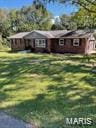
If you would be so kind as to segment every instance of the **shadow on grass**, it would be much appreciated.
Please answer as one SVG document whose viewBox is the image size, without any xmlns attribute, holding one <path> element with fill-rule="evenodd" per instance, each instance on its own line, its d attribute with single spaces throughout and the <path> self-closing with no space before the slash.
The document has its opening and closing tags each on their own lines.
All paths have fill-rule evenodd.
<svg viewBox="0 0 96 128">
<path fill-rule="evenodd" d="M 79 117 L 87 118 L 91 118 L 94 122 L 96 118 L 95 116 L 96 110 L 96 105 L 93 100 L 92 97 L 95 93 L 95 91 L 90 92 L 92 93 L 83 94 L 84 96 L 81 95 L 82 92 L 80 90 L 78 93 L 79 96 L 80 94 L 80 99 L 74 99 L 74 98 L 78 94 L 71 95 L 72 100 L 70 97 L 66 95 L 69 91 L 73 89 L 74 92 L 74 90 L 71 85 L 67 87 L 60 87 L 60 85 L 57 86 L 59 87 L 53 87 L 53 85 L 52 85 L 47 89 L 48 93 L 38 94 L 35 99 L 27 100 L 17 105 L 10 108 L 9 109 L 14 111 L 14 115 L 18 117 L 28 121 L 28 118 L 32 119 L 30 120 L 36 123 L 36 120 L 39 120 L 40 122 L 40 127 L 48 128 L 63 127 L 61 128 L 66 127 L 65 120 L 66 117 L 71 117 L 75 118 L 76 117 L 81 118 Z M 50 97 L 51 93 L 55 93 L 55 97 L 53 98 Z M 91 127 L 94 128 L 95 128 L 95 124 Z M 87 125 L 87 128 L 90 128 L 90 126 L 88 127 Z M 75 128 L 79 128 L 79 125 L 78 127 Z M 74 126 L 72 127 L 74 128 Z M 74 85 L 73 86 L 74 88 Z M 76 89 L 75 90 L 76 92 Z"/>
<path fill-rule="evenodd" d="M 30 76 L 30 75 L 35 74 L 42 76 L 41 82 L 46 81 L 46 79 L 50 80 L 52 84 L 51 85 L 49 81 L 47 88 L 46 86 L 46 91 L 42 92 L 38 92 L 34 98 L 25 99 L 16 104 L 9 107 L 8 106 L 4 108 L 4 110 L 8 109 L 7 110 L 14 115 L 23 119 L 27 121 L 39 122 L 40 127 L 53 128 L 66 127 L 66 124 L 64 124 L 64 118 L 69 117 L 90 117 L 94 119 L 96 119 L 95 114 L 96 114 L 95 93 L 96 90 L 94 88 L 96 85 L 96 75 L 91 73 L 89 67 L 82 65 L 81 64 L 81 63 L 77 64 L 73 61 L 75 60 L 75 56 L 73 60 L 66 56 L 65 58 L 65 62 L 68 58 L 73 63 L 62 63 L 64 60 L 63 58 L 58 59 L 60 58 L 50 57 L 48 59 L 48 55 L 43 56 L 42 54 L 41 56 L 29 57 L 24 57 L 12 59 L 10 58 L 0 58 L 2 60 L 0 63 L 0 91 L 1 89 L 0 96 L 0 101 L 6 102 L 8 98 L 7 92 L 11 92 L 18 91 L 23 88 L 23 89 L 26 87 L 22 87 L 18 81 L 22 78 L 25 79 L 24 74 L 26 75 L 26 73 Z M 83 87 L 85 88 L 82 87 L 85 82 L 87 84 L 89 88 Z M 18 84 L 17 85 L 14 89 L 10 87 L 14 84 Z M 9 86 L 6 90 L 5 86 Z M 79 83 L 83 83 L 82 85 Z M 93 128 L 95 128 L 94 125 Z"/>
<path fill-rule="evenodd" d="M 1 103 L 8 98 L 10 97 L 5 93 L 0 91 L 0 103 Z"/>
</svg>

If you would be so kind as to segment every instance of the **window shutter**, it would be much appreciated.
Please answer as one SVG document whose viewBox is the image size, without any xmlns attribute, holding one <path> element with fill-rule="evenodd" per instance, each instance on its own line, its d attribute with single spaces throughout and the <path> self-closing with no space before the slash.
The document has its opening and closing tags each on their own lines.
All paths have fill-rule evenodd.
<svg viewBox="0 0 96 128">
<path fill-rule="evenodd" d="M 73 39 L 71 39 L 71 44 L 73 47 Z"/>
<path fill-rule="evenodd" d="M 14 39 L 15 45 L 17 45 L 17 41 L 18 43 L 17 39 Z"/>
<path fill-rule="evenodd" d="M 57 45 L 59 45 L 59 40 L 58 38 Z"/>
<path fill-rule="evenodd" d="M 33 39 L 33 45 L 35 48 L 35 39 Z"/>
<path fill-rule="evenodd" d="M 80 47 L 82 44 L 82 39 L 80 39 L 79 44 Z"/>
<path fill-rule="evenodd" d="M 45 42 L 46 44 L 46 49 L 48 46 L 48 40 L 46 38 Z"/>
<path fill-rule="evenodd" d="M 64 45 L 66 45 L 66 39 L 64 39 Z"/>
</svg>

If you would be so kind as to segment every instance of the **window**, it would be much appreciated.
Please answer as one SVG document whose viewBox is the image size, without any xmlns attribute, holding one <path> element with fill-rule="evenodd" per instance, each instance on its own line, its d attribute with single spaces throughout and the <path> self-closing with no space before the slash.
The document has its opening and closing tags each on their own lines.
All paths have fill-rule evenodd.
<svg viewBox="0 0 96 128">
<path fill-rule="evenodd" d="M 73 39 L 73 46 L 79 46 L 79 41 L 80 43 L 79 39 Z"/>
<path fill-rule="evenodd" d="M 59 39 L 59 45 L 62 46 L 64 45 L 64 39 Z"/>
<path fill-rule="evenodd" d="M 35 47 L 39 47 L 44 48 L 46 47 L 45 39 L 36 39 L 35 42 Z"/>
<path fill-rule="evenodd" d="M 95 42 L 95 40 L 89 40 L 90 44 Z"/>
</svg>

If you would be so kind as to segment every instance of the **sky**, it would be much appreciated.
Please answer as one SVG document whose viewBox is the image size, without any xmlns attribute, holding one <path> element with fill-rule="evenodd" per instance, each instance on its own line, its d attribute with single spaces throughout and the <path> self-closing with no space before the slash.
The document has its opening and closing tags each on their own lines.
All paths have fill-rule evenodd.
<svg viewBox="0 0 96 128">
<path fill-rule="evenodd" d="M 52 13 L 53 13 L 54 16 L 59 16 L 63 14 L 69 14 L 73 12 L 76 12 L 77 10 L 78 9 L 74 6 L 69 5 L 65 5 L 57 3 L 53 4 L 55 3 L 49 3 L 51 4 L 47 4 L 46 6 L 48 10 Z M 27 6 L 32 4 L 33 0 L 0 0 L 0 8 L 10 9 L 17 8 L 15 9 L 20 8 L 23 6 Z"/>
</svg>

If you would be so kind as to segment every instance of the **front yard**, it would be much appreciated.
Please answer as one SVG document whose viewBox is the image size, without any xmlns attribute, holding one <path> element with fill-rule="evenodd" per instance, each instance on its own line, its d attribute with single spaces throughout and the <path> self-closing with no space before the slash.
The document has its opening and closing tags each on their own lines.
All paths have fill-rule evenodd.
<svg viewBox="0 0 96 128">
<path fill-rule="evenodd" d="M 73 55 L 41 54 L 31 54 L 33 53 L 28 54 L 14 53 L 0 52 L 0 110 L 8 113 L 15 116 L 16 117 L 24 120 L 33 124 L 38 127 L 43 128 L 75 128 L 74 126 L 66 126 L 65 122 L 65 118 L 68 117 L 85 117 L 92 118 L 92 120 L 96 120 L 96 73 L 92 73 L 92 68 L 85 58 L 83 56 L 77 55 Z M 95 56 L 91 56 L 91 61 L 96 61 L 96 57 Z M 82 128 L 81 127 L 82 126 L 76 126 L 76 128 Z M 90 128 L 95 128 L 96 126 L 94 125 Z M 91 126 L 87 126 L 87 128 L 90 127 Z"/>
</svg>

